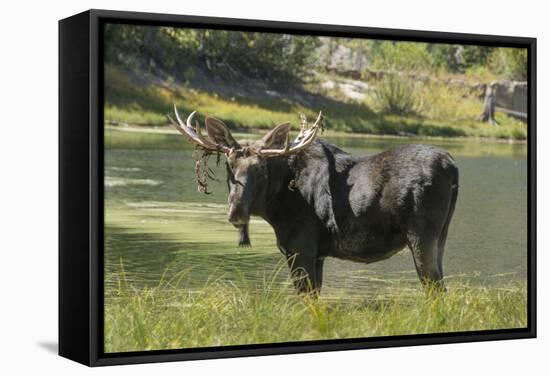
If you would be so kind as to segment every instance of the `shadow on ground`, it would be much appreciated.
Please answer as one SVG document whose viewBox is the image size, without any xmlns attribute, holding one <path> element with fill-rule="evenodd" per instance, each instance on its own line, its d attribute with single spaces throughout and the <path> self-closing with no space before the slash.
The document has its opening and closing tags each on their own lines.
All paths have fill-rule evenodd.
<svg viewBox="0 0 550 376">
<path fill-rule="evenodd" d="M 56 355 L 58 354 L 58 344 L 57 342 L 53 342 L 43 341 L 37 343 L 37 346 L 45 350 L 46 351 Z"/>
</svg>

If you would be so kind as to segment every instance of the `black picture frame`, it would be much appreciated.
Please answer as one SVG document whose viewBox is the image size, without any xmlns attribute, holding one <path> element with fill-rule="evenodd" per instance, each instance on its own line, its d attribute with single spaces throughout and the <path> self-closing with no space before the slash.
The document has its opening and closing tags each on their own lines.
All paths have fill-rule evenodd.
<svg viewBox="0 0 550 376">
<path fill-rule="evenodd" d="M 90 10 L 59 21 L 59 355 L 90 366 L 250 356 L 421 345 L 528 338 L 536 337 L 536 41 L 532 38 L 344 26 L 176 15 L 98 10 Z M 103 102 L 103 52 L 102 25 L 107 22 L 251 31 L 276 32 L 407 41 L 469 44 L 528 48 L 528 260 L 527 328 L 468 332 L 300 342 L 134 352 L 130 353 L 103 353 Z"/>
</svg>

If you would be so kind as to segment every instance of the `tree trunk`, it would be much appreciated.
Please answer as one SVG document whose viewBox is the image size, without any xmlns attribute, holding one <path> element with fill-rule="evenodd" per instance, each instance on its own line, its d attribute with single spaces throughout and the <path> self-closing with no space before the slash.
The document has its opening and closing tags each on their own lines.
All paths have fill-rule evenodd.
<svg viewBox="0 0 550 376">
<path fill-rule="evenodd" d="M 484 109 L 481 115 L 480 114 L 479 120 L 485 122 L 489 122 L 493 126 L 499 125 L 495 119 L 496 97 L 496 87 L 491 84 L 487 85 L 484 102 Z"/>
</svg>

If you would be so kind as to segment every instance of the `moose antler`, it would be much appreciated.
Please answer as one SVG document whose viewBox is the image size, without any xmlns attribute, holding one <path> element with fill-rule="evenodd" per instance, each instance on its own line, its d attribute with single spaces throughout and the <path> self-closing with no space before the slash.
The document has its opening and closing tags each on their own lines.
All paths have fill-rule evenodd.
<svg viewBox="0 0 550 376">
<path fill-rule="evenodd" d="M 174 111 L 177 122 L 172 119 L 169 115 L 168 118 L 173 126 L 182 134 L 186 136 L 191 139 L 194 143 L 203 149 L 209 151 L 222 152 L 229 155 L 232 149 L 224 145 L 217 144 L 207 139 L 202 135 L 199 123 L 197 121 L 194 129 L 192 123 L 193 118 L 196 112 L 197 111 L 193 111 L 189 116 L 184 124 L 179 115 L 175 104 L 174 107 Z"/>
<path fill-rule="evenodd" d="M 320 112 L 314 124 L 309 128 L 307 128 L 307 122 L 304 115 L 301 118 L 301 128 L 300 132 L 293 142 L 289 144 L 289 135 L 287 134 L 285 143 L 283 149 L 260 149 L 259 154 L 266 156 L 286 155 L 295 153 L 305 148 L 314 141 L 318 131 L 322 126 L 322 112 Z"/>
</svg>

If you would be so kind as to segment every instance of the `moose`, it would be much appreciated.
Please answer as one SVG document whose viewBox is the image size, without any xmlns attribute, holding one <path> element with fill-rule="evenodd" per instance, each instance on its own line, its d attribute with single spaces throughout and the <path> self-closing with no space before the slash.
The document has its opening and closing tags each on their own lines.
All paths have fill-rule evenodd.
<svg viewBox="0 0 550 376">
<path fill-rule="evenodd" d="M 248 224 L 251 215 L 259 216 L 269 223 L 275 232 L 278 249 L 286 257 L 296 289 L 301 294 L 320 293 L 323 280 L 323 267 L 326 256 L 359 262 L 370 263 L 386 259 L 406 247 L 411 250 L 416 270 L 422 285 L 444 291 L 443 276 L 443 256 L 448 230 L 453 214 L 458 193 L 458 168 L 450 154 L 433 146 L 421 145 L 409 145 L 397 147 L 373 155 L 353 156 L 317 136 L 322 125 L 322 112 L 312 126 L 308 126 L 304 115 L 299 134 L 290 142 L 290 122 L 278 125 L 257 141 L 235 141 L 227 125 L 213 117 L 205 117 L 207 137 L 202 133 L 199 123 L 192 125 L 196 110 L 183 122 L 174 106 L 175 119 L 169 117 L 175 128 L 206 152 L 225 154 L 229 192 L 228 199 L 228 221 L 241 230 L 241 244 L 248 244 Z"/>
</svg>

